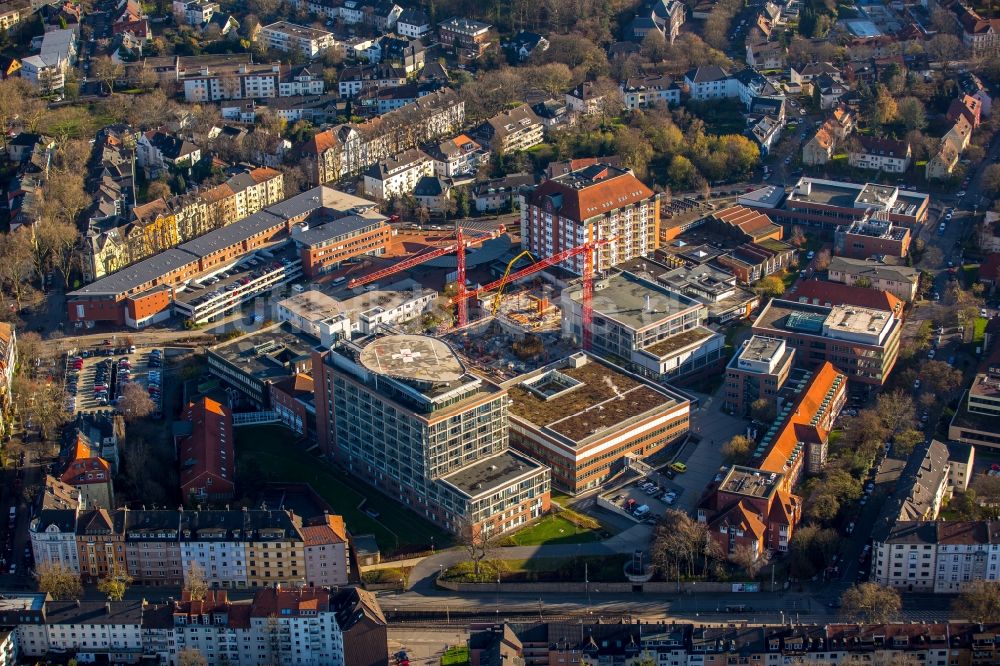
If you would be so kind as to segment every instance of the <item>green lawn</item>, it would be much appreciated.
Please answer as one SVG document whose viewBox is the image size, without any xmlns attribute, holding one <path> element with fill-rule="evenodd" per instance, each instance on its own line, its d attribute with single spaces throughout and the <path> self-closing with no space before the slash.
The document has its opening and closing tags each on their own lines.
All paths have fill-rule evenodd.
<svg viewBox="0 0 1000 666">
<path fill-rule="evenodd" d="M 596 542 L 600 540 L 599 530 L 595 530 L 577 526 L 572 522 L 559 514 L 550 514 L 542 518 L 537 522 L 514 534 L 510 538 L 514 545 L 521 546 L 549 544 L 564 544 Z"/>
<path fill-rule="evenodd" d="M 984 339 L 986 325 L 987 327 L 988 320 L 981 317 L 977 317 L 974 323 L 974 329 L 973 342 L 977 344 L 982 343 Z"/>
<path fill-rule="evenodd" d="M 541 558 L 482 561 L 479 575 L 474 573 L 474 563 L 467 561 L 456 564 L 444 571 L 444 579 L 466 582 L 496 582 L 498 574 L 501 580 L 511 582 L 579 581 L 588 580 L 592 582 L 624 581 L 624 564 L 630 559 L 629 555 L 616 554 L 608 556 L 592 556 L 557 558 Z"/>
<path fill-rule="evenodd" d="M 443 654 L 440 661 L 441 666 L 463 666 L 470 663 L 470 655 L 468 646 L 457 645 L 447 649 Z"/>
<path fill-rule="evenodd" d="M 279 426 L 237 428 L 236 450 L 238 477 L 252 459 L 267 480 L 286 482 L 308 482 L 345 520 L 348 529 L 355 534 L 374 534 L 383 552 L 414 551 L 429 549 L 432 543 L 438 548 L 452 544 L 452 536 L 404 508 L 395 500 L 369 487 L 362 481 L 351 477 L 304 451 L 290 446 L 294 438 L 287 429 Z M 377 519 L 371 517 L 358 507 L 367 498 L 366 508 L 380 513 Z"/>
</svg>

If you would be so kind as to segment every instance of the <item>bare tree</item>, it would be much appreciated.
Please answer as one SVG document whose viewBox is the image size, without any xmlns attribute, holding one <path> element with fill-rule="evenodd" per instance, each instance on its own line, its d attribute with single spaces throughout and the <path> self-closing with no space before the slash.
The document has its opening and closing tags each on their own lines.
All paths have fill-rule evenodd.
<svg viewBox="0 0 1000 666">
<path fill-rule="evenodd" d="M 179 666 L 207 666 L 208 664 L 207 660 L 201 652 L 192 648 L 179 651 L 178 654 L 178 662 Z"/>
<path fill-rule="evenodd" d="M 98 59 L 94 67 L 94 74 L 96 78 L 104 84 L 107 88 L 109 95 L 114 95 L 114 84 L 123 77 L 125 69 L 123 63 L 117 63 L 107 56 Z"/>
<path fill-rule="evenodd" d="M 133 580 L 125 568 L 120 564 L 116 562 L 112 562 L 109 566 L 107 574 L 99 580 L 97 587 L 99 591 L 107 595 L 108 599 L 112 601 L 121 601 L 124 597 Z"/>
<path fill-rule="evenodd" d="M 1000 622 L 1000 582 L 980 580 L 970 582 L 953 604 L 953 611 L 956 616 L 980 624 Z"/>
<path fill-rule="evenodd" d="M 56 600 L 76 599 L 82 597 L 83 589 L 79 575 L 63 564 L 56 562 L 43 562 L 36 565 L 34 575 L 40 591 L 50 594 Z"/>
<path fill-rule="evenodd" d="M 205 599 L 209 586 L 205 574 L 204 568 L 200 566 L 197 562 L 192 562 L 185 573 L 183 591 L 187 593 L 192 601 L 200 601 Z"/>
<path fill-rule="evenodd" d="M 482 562 L 488 558 L 493 550 L 498 544 L 492 530 L 485 530 L 482 526 L 477 524 L 467 517 L 461 521 L 458 537 L 459 544 L 464 548 L 473 564 L 473 572 L 477 577 L 481 572 Z"/>
<path fill-rule="evenodd" d="M 748 577 L 754 579 L 768 562 L 768 558 L 765 550 L 762 554 L 754 546 L 745 544 L 738 544 L 729 556 L 729 560 L 744 570 Z"/>
<path fill-rule="evenodd" d="M 841 598 L 842 608 L 842 614 L 853 620 L 867 623 L 880 624 L 889 622 L 899 611 L 901 607 L 900 593 L 894 589 L 869 582 L 853 586 L 845 591 Z"/>
<path fill-rule="evenodd" d="M 137 383 L 129 382 L 122 391 L 122 396 L 118 402 L 118 408 L 122 413 L 127 421 L 135 421 L 146 417 L 153 413 L 155 409 L 155 404 L 145 389 Z"/>
</svg>

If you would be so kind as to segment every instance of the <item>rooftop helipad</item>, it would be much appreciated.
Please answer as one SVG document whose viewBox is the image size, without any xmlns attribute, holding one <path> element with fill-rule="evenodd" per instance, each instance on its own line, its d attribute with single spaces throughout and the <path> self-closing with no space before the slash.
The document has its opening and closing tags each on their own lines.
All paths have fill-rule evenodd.
<svg viewBox="0 0 1000 666">
<path fill-rule="evenodd" d="M 448 383 L 460 379 L 465 373 L 464 367 L 448 345 L 439 340 L 427 336 L 415 335 L 390 335 L 375 340 L 362 349 L 359 360 L 364 367 L 373 372 L 399 379 L 435 383 Z"/>
</svg>

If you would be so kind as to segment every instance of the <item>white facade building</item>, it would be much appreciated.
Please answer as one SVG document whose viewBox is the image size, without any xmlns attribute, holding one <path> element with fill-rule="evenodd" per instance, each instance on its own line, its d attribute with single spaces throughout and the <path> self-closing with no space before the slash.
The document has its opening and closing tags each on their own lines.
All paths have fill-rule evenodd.
<svg viewBox="0 0 1000 666">
<path fill-rule="evenodd" d="M 411 149 L 372 166 L 364 175 L 365 195 L 378 200 L 387 200 L 412 193 L 417 183 L 422 176 L 434 176 L 434 162 L 427 154 L 418 149 Z"/>
</svg>

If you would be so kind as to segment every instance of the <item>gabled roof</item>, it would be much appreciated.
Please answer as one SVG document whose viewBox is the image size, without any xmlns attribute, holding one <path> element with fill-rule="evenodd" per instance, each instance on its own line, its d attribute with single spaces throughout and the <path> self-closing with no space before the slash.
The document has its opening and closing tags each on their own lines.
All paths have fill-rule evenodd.
<svg viewBox="0 0 1000 666">
<path fill-rule="evenodd" d="M 325 514 L 309 521 L 300 529 L 305 547 L 343 544 L 347 543 L 347 533 L 343 517 L 338 515 Z"/>
<path fill-rule="evenodd" d="M 230 412 L 218 402 L 203 396 L 199 401 L 188 405 L 184 418 L 192 424 L 192 434 L 178 443 L 178 456 L 180 463 L 180 485 L 183 495 L 204 487 L 211 494 L 233 493 L 235 460 L 233 446 L 232 419 Z"/>
</svg>

